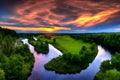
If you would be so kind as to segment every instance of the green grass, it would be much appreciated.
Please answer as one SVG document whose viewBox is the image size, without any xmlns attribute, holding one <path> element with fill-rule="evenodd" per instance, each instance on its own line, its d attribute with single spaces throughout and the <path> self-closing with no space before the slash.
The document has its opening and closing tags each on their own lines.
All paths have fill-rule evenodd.
<svg viewBox="0 0 120 80">
<path fill-rule="evenodd" d="M 79 52 L 80 52 L 82 47 L 85 46 L 88 48 L 90 47 L 90 44 L 82 41 L 80 40 L 76 40 L 68 36 L 56 36 L 56 44 L 53 44 L 54 46 L 63 51 L 63 53 L 67 51 L 69 53 L 75 54 L 79 54 Z"/>
<path fill-rule="evenodd" d="M 39 39 L 39 40 L 47 42 L 54 45 L 55 47 L 62 51 L 63 53 L 66 52 L 74 54 L 78 54 L 81 50 L 82 47 L 85 46 L 88 48 L 92 45 L 89 43 L 84 42 L 81 40 L 76 40 L 67 35 L 59 36 L 60 35 L 54 36 L 50 37 L 52 38 L 47 38 L 43 35 L 39 35 L 38 37 L 37 35 L 37 39 Z M 53 38 L 56 38 L 56 43 L 54 44 L 53 42 Z"/>
</svg>

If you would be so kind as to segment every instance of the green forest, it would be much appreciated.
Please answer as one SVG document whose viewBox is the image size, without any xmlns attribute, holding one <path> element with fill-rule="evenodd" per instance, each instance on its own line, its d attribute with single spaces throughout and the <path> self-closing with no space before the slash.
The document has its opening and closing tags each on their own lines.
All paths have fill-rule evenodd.
<svg viewBox="0 0 120 80">
<path fill-rule="evenodd" d="M 120 66 L 119 68 L 120 62 L 120 33 L 96 33 L 76 34 L 54 34 L 50 35 L 42 34 L 19 34 L 14 31 L 0 28 L 0 80 L 26 80 L 31 73 L 33 65 L 34 65 L 34 58 L 32 54 L 30 52 L 27 45 L 23 44 L 21 40 L 25 38 L 27 38 L 29 39 L 29 43 L 33 45 L 38 53 L 43 53 L 45 54 L 49 52 L 48 44 L 52 44 L 54 46 L 63 53 L 63 55 L 56 58 L 53 58 L 51 61 L 44 65 L 45 69 L 49 70 L 53 70 L 57 72 L 58 73 L 76 73 L 81 71 L 81 70 L 86 68 L 90 62 L 92 62 L 95 57 L 96 56 L 98 51 L 97 49 L 97 45 L 101 45 L 103 47 L 107 50 L 111 52 L 112 56 L 112 58 L 111 60 L 107 60 L 102 63 L 100 67 L 100 71 L 96 74 L 95 79 L 96 80 L 120 80 Z M 38 40 L 36 41 L 31 38 L 31 37 L 35 36 Z M 69 67 L 69 71 L 68 69 Z"/>
<path fill-rule="evenodd" d="M 26 80 L 30 74 L 34 61 L 34 58 L 32 54 L 30 53 L 28 48 L 27 45 L 22 44 L 22 42 L 18 41 L 18 44 L 17 41 L 19 39 L 19 35 L 14 31 L 9 30 L 0 28 L 0 80 Z"/>
</svg>

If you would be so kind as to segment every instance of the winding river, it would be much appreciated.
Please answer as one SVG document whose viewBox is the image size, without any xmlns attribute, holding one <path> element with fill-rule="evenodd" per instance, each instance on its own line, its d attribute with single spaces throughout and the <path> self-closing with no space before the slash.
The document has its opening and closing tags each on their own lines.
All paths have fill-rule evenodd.
<svg viewBox="0 0 120 80">
<path fill-rule="evenodd" d="M 33 46 L 32 45 L 28 43 L 28 39 L 23 39 L 25 40 L 21 40 L 25 43 L 23 44 L 27 44 L 31 53 L 34 55 L 35 61 L 34 66 L 32 70 L 31 74 L 28 78 L 28 80 L 94 80 L 94 77 L 99 70 L 100 70 L 100 66 L 103 61 L 106 60 L 110 60 L 111 58 L 111 56 L 109 52 L 104 49 L 100 46 L 98 46 L 98 51 L 97 55 L 93 61 L 92 60 L 92 64 L 91 62 L 88 67 L 80 72 L 81 73 L 71 74 L 59 74 L 54 72 L 56 71 L 49 71 L 44 68 L 44 64 L 45 64 L 51 60 L 52 59 L 61 55 L 62 55 L 62 53 L 50 44 L 49 45 L 49 53 L 47 54 L 39 54 L 35 51 Z"/>
</svg>

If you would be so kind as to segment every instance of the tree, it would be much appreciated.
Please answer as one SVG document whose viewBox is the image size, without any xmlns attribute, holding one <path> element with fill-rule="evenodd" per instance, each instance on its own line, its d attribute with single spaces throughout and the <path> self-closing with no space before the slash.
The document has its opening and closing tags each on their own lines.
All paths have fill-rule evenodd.
<svg viewBox="0 0 120 80">
<path fill-rule="evenodd" d="M 7 55 L 8 56 L 12 55 L 10 54 L 13 53 L 15 48 L 13 40 L 11 36 L 9 35 L 7 36 L 5 36 L 5 37 L 2 41 L 0 45 L 0 47 L 3 53 Z"/>
<path fill-rule="evenodd" d="M 118 69 L 116 70 L 120 71 L 120 65 L 119 67 L 120 63 L 120 53 L 116 53 L 112 58 L 111 61 L 112 67 Z"/>
<path fill-rule="evenodd" d="M 112 63 L 108 60 L 107 60 L 103 62 L 102 63 L 100 69 L 102 72 L 106 72 L 106 71 L 111 69 L 112 68 L 110 63 Z"/>
<path fill-rule="evenodd" d="M 120 72 L 115 69 L 110 69 L 112 70 L 109 70 L 105 72 L 101 72 L 97 73 L 97 74 L 94 80 L 120 80 Z"/>
<path fill-rule="evenodd" d="M 4 70 L 0 68 L 0 80 L 7 80 L 5 78 L 5 74 Z"/>
<path fill-rule="evenodd" d="M 120 72 L 115 69 L 111 70 L 110 70 L 105 73 L 105 76 L 104 80 L 120 80 Z"/>
</svg>

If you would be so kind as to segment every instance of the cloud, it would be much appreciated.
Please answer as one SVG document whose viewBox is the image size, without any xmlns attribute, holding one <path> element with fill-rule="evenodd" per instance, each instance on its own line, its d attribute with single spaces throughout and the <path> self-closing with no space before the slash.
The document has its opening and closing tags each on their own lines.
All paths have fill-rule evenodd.
<svg viewBox="0 0 120 80">
<path fill-rule="evenodd" d="M 10 21 L 14 21 L 15 24 L 18 24 L 16 25 L 12 24 L 14 25 L 12 26 L 19 26 L 30 27 L 30 26 L 36 28 L 43 28 L 44 25 L 46 27 L 44 28 L 49 28 L 49 27 L 54 29 L 54 26 L 63 26 L 64 28 L 68 28 L 72 29 L 76 27 L 76 28 L 81 27 L 86 28 L 90 27 L 94 27 L 100 24 L 101 24 L 111 21 L 110 24 L 116 20 L 119 16 L 120 15 L 115 15 L 120 12 L 119 6 L 120 7 L 119 3 L 116 3 L 119 1 L 115 0 L 111 1 L 107 0 L 71 0 L 63 0 L 65 1 L 59 0 L 26 0 L 21 2 L 23 2 L 21 5 L 21 3 L 19 4 L 20 0 L 18 3 L 17 1 L 17 5 L 15 5 L 12 11 L 14 11 L 12 15 L 8 16 L 8 21 L 8 25 L 13 23 L 10 23 L 9 22 Z M 62 30 L 60 29 L 59 29 L 55 31 Z M 31 29 L 33 28 L 29 28 Z M 75 26 L 72 26 L 73 25 Z"/>
<path fill-rule="evenodd" d="M 74 23 L 78 26 L 83 26 L 88 27 L 96 25 L 106 21 L 112 17 L 112 13 L 113 14 L 117 12 L 119 11 L 117 10 L 105 10 L 107 11 L 102 11 L 94 15 L 93 15 L 89 13 L 90 14 L 87 13 L 83 14 L 77 19 L 72 23 Z"/>
<path fill-rule="evenodd" d="M 0 21 L 0 25 L 5 25 L 9 24 L 10 25 L 14 25 L 16 23 L 6 22 Z"/>
<path fill-rule="evenodd" d="M 120 28 L 116 28 L 113 30 L 120 31 Z"/>
<path fill-rule="evenodd" d="M 7 28 L 8 29 L 15 30 L 28 31 L 36 31 L 49 32 L 55 32 L 61 30 L 71 30 L 71 28 L 61 27 L 52 26 L 50 27 L 40 27 L 36 28 L 30 27 L 23 27 L 9 26 L 2 26 L 2 28 Z"/>
<path fill-rule="evenodd" d="M 40 2 L 36 0 L 34 1 L 37 1 L 33 3 L 35 4 L 31 4 L 31 1 L 28 1 L 22 5 L 24 7 L 18 6 L 16 6 L 15 11 L 16 12 L 15 16 L 10 16 L 9 19 L 15 20 L 21 22 L 19 23 L 34 24 L 36 26 L 44 26 L 42 25 L 48 26 L 53 25 L 59 23 L 61 19 L 65 17 L 64 15 L 57 15 L 52 12 L 51 13 L 51 9 L 55 8 L 54 3 L 54 2 L 52 3 L 53 0 L 49 1 L 49 0 L 40 1 Z M 49 25 L 44 25 L 47 24 Z M 20 7 L 22 8 L 18 8 Z"/>
<path fill-rule="evenodd" d="M 74 30 L 78 32 L 84 32 L 88 30 L 82 29 L 80 30 Z"/>
<path fill-rule="evenodd" d="M 119 31 L 120 31 L 120 25 L 117 25 L 115 29 L 114 27 L 114 30 Z"/>
</svg>

